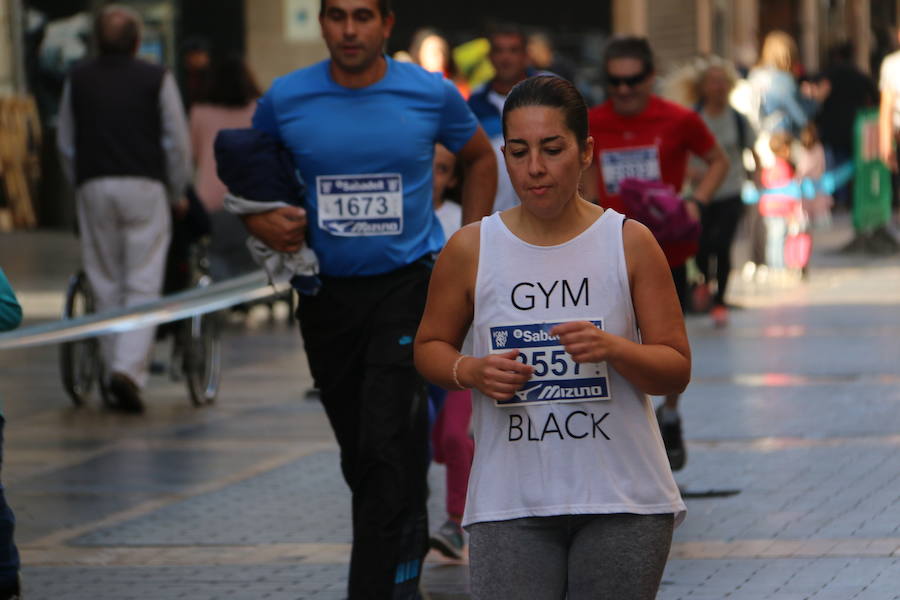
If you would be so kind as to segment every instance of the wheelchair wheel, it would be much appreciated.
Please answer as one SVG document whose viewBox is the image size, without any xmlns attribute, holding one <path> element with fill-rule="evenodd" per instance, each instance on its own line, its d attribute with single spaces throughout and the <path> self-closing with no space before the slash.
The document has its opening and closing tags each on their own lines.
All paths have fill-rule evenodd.
<svg viewBox="0 0 900 600">
<path fill-rule="evenodd" d="M 81 340 L 63 343 L 60 347 L 60 370 L 64 388 L 75 406 L 83 406 L 90 397 L 94 384 L 99 383 L 101 398 L 105 405 L 110 402 L 104 382 L 104 371 L 97 338 Z M 86 276 L 82 271 L 70 278 L 66 294 L 63 319 L 72 319 L 93 313 L 95 309 L 94 298 Z"/>
<path fill-rule="evenodd" d="M 214 402 L 218 392 L 221 370 L 221 348 L 217 315 L 214 313 L 192 317 L 185 322 L 184 363 L 185 376 L 192 403 L 196 406 L 210 405 Z"/>
</svg>

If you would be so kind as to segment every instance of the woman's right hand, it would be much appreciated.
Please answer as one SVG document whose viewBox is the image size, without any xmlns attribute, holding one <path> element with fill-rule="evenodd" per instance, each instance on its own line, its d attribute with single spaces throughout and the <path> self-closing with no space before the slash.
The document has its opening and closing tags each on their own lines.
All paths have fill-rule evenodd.
<svg viewBox="0 0 900 600">
<path fill-rule="evenodd" d="M 488 355 L 482 358 L 467 356 L 460 361 L 458 368 L 458 379 L 463 386 L 476 388 L 485 395 L 495 400 L 502 401 L 510 399 L 532 376 L 533 368 L 517 360 L 519 350 L 512 350 L 504 353 Z"/>
</svg>

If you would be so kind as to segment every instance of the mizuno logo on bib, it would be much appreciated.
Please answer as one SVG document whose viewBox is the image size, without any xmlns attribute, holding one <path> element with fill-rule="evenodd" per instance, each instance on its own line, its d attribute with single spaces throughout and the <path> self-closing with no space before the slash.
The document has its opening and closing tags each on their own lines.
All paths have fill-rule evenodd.
<svg viewBox="0 0 900 600">
<path fill-rule="evenodd" d="M 532 377 L 510 400 L 494 402 L 498 406 L 515 406 L 563 402 L 601 401 L 610 399 L 607 367 L 606 363 L 576 363 L 560 344 L 559 339 L 548 332 L 560 322 L 498 326 L 490 328 L 491 353 L 496 354 L 515 349 L 519 350 L 518 360 L 535 368 Z M 599 328 L 603 329 L 602 319 L 589 321 Z"/>
<path fill-rule="evenodd" d="M 401 174 L 384 174 L 348 175 L 333 175 L 317 176 L 316 183 L 318 210 L 318 224 L 321 229 L 337 236 L 350 237 L 392 235 L 400 235 L 403 231 L 403 188 Z"/>
</svg>

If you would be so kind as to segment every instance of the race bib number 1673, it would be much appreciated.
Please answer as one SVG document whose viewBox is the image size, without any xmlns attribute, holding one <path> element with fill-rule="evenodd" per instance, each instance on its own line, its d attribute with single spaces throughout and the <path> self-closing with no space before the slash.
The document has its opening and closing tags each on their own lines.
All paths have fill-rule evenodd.
<svg viewBox="0 0 900 600">
<path fill-rule="evenodd" d="M 533 367 L 533 377 L 509 400 L 495 402 L 499 406 L 516 406 L 545 403 L 599 401 L 610 400 L 607 363 L 575 363 L 557 338 L 549 333 L 552 328 L 560 323 L 536 323 L 490 327 L 491 353 L 503 353 L 515 349 L 519 350 L 518 360 Z M 602 319 L 589 321 L 599 328 L 603 329 Z"/>
<path fill-rule="evenodd" d="M 401 174 L 382 174 L 354 175 L 336 175 L 318 176 L 316 180 L 318 219 L 318 224 L 321 229 L 335 235 L 345 237 L 400 235 L 403 230 L 403 187 Z"/>
</svg>

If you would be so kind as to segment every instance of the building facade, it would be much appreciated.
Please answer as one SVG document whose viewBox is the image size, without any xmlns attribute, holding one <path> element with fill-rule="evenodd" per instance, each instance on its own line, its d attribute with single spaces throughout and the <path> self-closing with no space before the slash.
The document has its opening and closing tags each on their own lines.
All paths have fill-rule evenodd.
<svg viewBox="0 0 900 600">
<path fill-rule="evenodd" d="M 868 72 L 875 72 L 882 57 L 893 49 L 900 4 L 899 0 L 612 0 L 613 30 L 618 33 L 632 33 L 648 36 L 661 60 L 661 71 L 698 54 L 714 53 L 746 66 L 752 66 L 762 40 L 769 31 L 782 30 L 796 38 L 805 72 L 813 73 L 825 66 L 829 48 L 838 43 L 853 40 L 858 66 Z"/>
<path fill-rule="evenodd" d="M 755 62 L 760 42 L 770 30 L 785 30 L 797 39 L 806 73 L 814 73 L 826 64 L 829 46 L 852 39 L 860 68 L 876 74 L 881 58 L 895 47 L 900 0 L 568 0 L 564 2 L 522 2 L 518 0 L 455 0 L 451 2 L 424 2 L 420 0 L 393 0 L 397 21 L 388 52 L 406 49 L 416 29 L 425 26 L 437 28 L 455 45 L 483 35 L 492 24 L 514 22 L 529 31 L 543 31 L 554 41 L 559 52 L 575 65 L 580 87 L 594 102 L 602 99 L 601 54 L 607 39 L 615 33 L 647 35 L 656 51 L 661 73 L 698 54 L 715 53 L 748 67 Z M 318 21 L 320 0 L 118 0 L 139 9 L 146 21 L 143 54 L 171 68 L 184 83 L 181 56 L 185 41 L 196 37 L 206 40 L 213 52 L 243 51 L 263 90 L 277 77 L 325 58 L 328 54 L 320 35 Z M 68 67 L 90 52 L 91 15 L 107 0 L 0 0 L 0 95 L 29 94 L 36 99 L 47 142 L 53 140 L 56 107 Z M 45 143 L 43 156 L 41 188 L 36 208 L 40 225 L 70 228 L 74 220 L 73 204 L 59 176 L 52 144 Z"/>
</svg>

